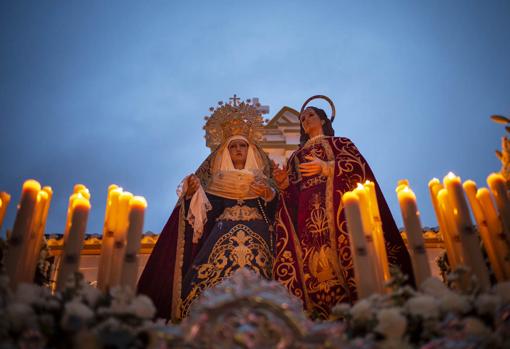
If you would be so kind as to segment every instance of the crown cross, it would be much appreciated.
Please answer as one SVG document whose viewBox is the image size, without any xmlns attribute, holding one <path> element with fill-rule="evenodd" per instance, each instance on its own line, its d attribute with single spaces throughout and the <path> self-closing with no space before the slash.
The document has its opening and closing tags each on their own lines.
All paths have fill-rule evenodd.
<svg viewBox="0 0 510 349">
<path fill-rule="evenodd" d="M 238 105 L 237 103 L 238 103 L 239 100 L 240 102 L 240 97 L 239 99 L 235 93 L 233 96 L 234 97 L 232 97 L 228 99 L 232 101 L 232 105 L 235 107 L 239 106 Z"/>
</svg>

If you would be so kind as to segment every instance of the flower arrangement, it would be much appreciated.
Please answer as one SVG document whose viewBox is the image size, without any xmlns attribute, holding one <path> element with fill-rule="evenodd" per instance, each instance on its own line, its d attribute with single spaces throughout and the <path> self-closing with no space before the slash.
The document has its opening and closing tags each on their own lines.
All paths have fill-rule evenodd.
<svg viewBox="0 0 510 349">
<path fill-rule="evenodd" d="M 49 288 L 33 284 L 21 284 L 13 293 L 5 276 L 0 276 L 0 343 L 7 348 L 207 348 L 421 348 L 425 349 L 446 348 L 505 348 L 510 346 L 510 282 L 496 284 L 492 289 L 482 293 L 475 280 L 467 278 L 467 272 L 461 268 L 447 275 L 451 288 L 436 278 L 429 278 L 417 291 L 404 284 L 404 278 L 397 272 L 388 286 L 391 291 L 385 294 L 375 294 L 354 304 L 339 304 L 333 310 L 330 320 L 321 322 L 308 319 L 302 308 L 300 300 L 289 294 L 285 287 L 274 281 L 265 280 L 248 270 L 241 270 L 215 287 L 208 290 L 192 305 L 189 316 L 180 324 L 170 324 L 154 318 L 156 311 L 150 299 L 142 295 L 136 296 L 131 289 L 117 287 L 104 294 L 86 282 L 79 273 L 69 279 L 64 292 L 52 294 Z"/>
<path fill-rule="evenodd" d="M 152 334 L 151 329 L 156 325 L 152 320 L 155 313 L 155 309 L 150 299 L 144 295 L 135 296 L 132 290 L 125 288 L 114 288 L 108 293 L 103 293 L 83 280 L 82 275 L 78 273 L 69 279 L 64 292 L 52 294 L 49 288 L 33 284 L 19 284 L 15 292 L 11 291 L 7 277 L 0 275 L 0 343 L 8 348 L 110 348 L 148 348 Z"/>
</svg>

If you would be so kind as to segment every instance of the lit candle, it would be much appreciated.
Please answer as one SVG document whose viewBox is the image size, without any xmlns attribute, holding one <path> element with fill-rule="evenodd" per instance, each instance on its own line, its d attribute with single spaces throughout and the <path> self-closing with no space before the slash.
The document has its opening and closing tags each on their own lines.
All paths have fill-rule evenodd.
<svg viewBox="0 0 510 349">
<path fill-rule="evenodd" d="M 464 194 L 461 182 L 460 177 L 456 176 L 450 172 L 444 179 L 444 184 L 448 192 L 448 197 L 454 210 L 454 219 L 461 242 L 465 263 L 470 268 L 472 273 L 478 278 L 481 288 L 485 290 L 490 287 L 489 273 L 483 258 L 480 246 L 480 242 L 472 223 L 467 203 Z"/>
<path fill-rule="evenodd" d="M 372 220 L 373 224 L 373 233 L 374 245 L 378 256 L 381 263 L 382 274 L 385 282 L 390 280 L 391 276 L 389 270 L 389 265 L 385 243 L 384 232 L 382 226 L 382 222 L 379 209 L 376 190 L 374 182 L 369 181 L 367 180 L 364 185 L 364 187 L 368 195 L 369 201 L 370 212 L 373 218 Z"/>
<path fill-rule="evenodd" d="M 144 219 L 144 215 L 147 204 L 145 198 L 139 196 L 135 196 L 130 200 L 129 225 L 127 235 L 127 240 L 121 276 L 120 284 L 135 289 L 138 275 L 138 258 L 137 254 L 140 248 L 140 243 L 143 230 Z"/>
<path fill-rule="evenodd" d="M 468 180 L 463 183 L 463 187 L 467 197 L 481 237 L 491 265 L 497 280 L 501 281 L 505 280 L 505 275 L 497 255 L 495 244 L 500 242 L 493 238 L 489 231 L 487 222 L 480 203 L 476 197 L 477 191 L 477 187 L 475 182 L 471 180 Z"/>
<path fill-rule="evenodd" d="M 416 283 L 416 286 L 420 286 L 425 280 L 431 276 L 430 267 L 428 263 L 428 259 L 424 244 L 423 233 L 416 201 L 416 197 L 413 191 L 408 187 L 404 187 L 397 193 L 403 219 L 404 225 L 407 235 L 409 249 Z"/>
<path fill-rule="evenodd" d="M 26 279 L 23 261 L 26 259 L 27 252 L 26 243 L 30 230 L 37 201 L 38 194 L 41 188 L 39 183 L 34 180 L 26 180 L 23 185 L 21 197 L 13 228 L 11 236 L 8 242 L 8 247 L 5 260 L 5 265 L 8 277 L 10 278 L 11 287 L 16 288 L 19 283 Z"/>
<path fill-rule="evenodd" d="M 114 243 L 112 255 L 112 262 L 110 269 L 109 286 L 117 286 L 120 282 L 121 274 L 125 251 L 126 239 L 128 225 L 129 203 L 133 196 L 133 194 L 129 192 L 122 192 L 119 197 L 118 204 L 118 213 L 116 216 L 116 227 L 114 233 Z"/>
<path fill-rule="evenodd" d="M 456 268 L 457 263 L 456 256 L 454 248 L 454 243 L 451 238 L 456 234 L 452 231 L 448 232 L 448 228 L 453 229 L 453 225 L 449 227 L 446 221 L 445 212 L 446 210 L 441 208 L 438 198 L 439 190 L 444 189 L 438 178 L 434 178 L 429 181 L 429 191 L 434 210 L 437 220 L 439 227 L 439 231 L 441 236 L 444 241 L 449 264 L 452 269 Z"/>
<path fill-rule="evenodd" d="M 509 201 L 506 185 L 506 181 L 503 176 L 499 173 L 493 173 L 487 177 L 487 181 L 488 185 L 491 190 L 496 202 L 499 212 L 501 220 L 503 224 L 504 233 L 506 237 L 506 239 L 510 244 L 510 199 Z"/>
<path fill-rule="evenodd" d="M 402 180 L 398 180 L 396 189 L 397 195 L 399 191 L 409 186 L 409 181 L 406 179 L 400 179 Z"/>
<path fill-rule="evenodd" d="M 10 202 L 11 197 L 8 193 L 4 192 L 0 192 L 0 229 L 2 228 L 3 222 L 6 212 L 8 206 Z"/>
<path fill-rule="evenodd" d="M 440 189 L 437 195 L 438 203 L 441 210 L 441 216 L 445 224 L 446 230 L 445 228 L 447 239 L 444 241 L 450 241 L 452 249 L 452 253 L 448 255 L 448 259 L 452 270 L 456 268 L 459 264 L 464 264 L 464 256 L 460 238 L 455 221 L 454 214 L 454 210 L 451 204 L 448 193 L 447 189 Z"/>
<path fill-rule="evenodd" d="M 82 194 L 78 194 L 73 200 L 73 204 L 71 208 L 71 223 L 67 240 L 65 242 L 60 267 L 57 278 L 57 290 L 61 291 L 65 289 L 66 283 L 69 277 L 79 270 L 79 264 L 87 222 L 88 216 L 90 209 L 90 202 Z"/>
<path fill-rule="evenodd" d="M 486 221 L 489 232 L 494 243 L 495 253 L 499 260 L 499 264 L 502 268 L 506 280 L 510 280 L 510 261 L 505 257 L 510 255 L 509 245 L 508 244 L 503 233 L 502 224 L 500 220 L 495 206 L 492 200 L 489 190 L 486 188 L 480 188 L 477 192 L 476 197 L 479 202 Z"/>
<path fill-rule="evenodd" d="M 97 287 L 105 292 L 109 284 L 109 280 L 114 242 L 115 219 L 117 214 L 119 197 L 122 192 L 122 189 L 116 185 L 109 185 L 106 203 L 105 216 L 102 239 L 100 260 L 98 266 Z"/>
<path fill-rule="evenodd" d="M 45 187 L 38 193 L 37 202 L 31 227 L 26 243 L 27 253 L 25 260 L 23 261 L 25 273 L 24 271 L 25 279 L 22 281 L 28 283 L 33 282 L 36 268 L 39 256 L 44 232 L 45 218 L 49 204 L 50 197 L 48 193 L 48 187 Z"/>
<path fill-rule="evenodd" d="M 352 191 L 358 197 L 363 227 L 367 244 L 367 249 L 369 257 L 375 262 L 376 283 L 382 292 L 384 289 L 384 276 L 381 257 L 379 255 L 376 246 L 374 236 L 374 225 L 373 216 L 370 211 L 369 195 L 362 184 L 358 184 L 356 189 Z"/>
<path fill-rule="evenodd" d="M 371 259 L 368 253 L 364 227 L 362 220 L 359 197 L 352 192 L 346 192 L 342 198 L 349 236 L 350 244 L 353 257 L 353 262 L 356 286 L 359 298 L 366 298 L 372 294 L 380 291 L 380 286 L 375 282 L 376 278 L 375 270 L 376 262 Z"/>
</svg>

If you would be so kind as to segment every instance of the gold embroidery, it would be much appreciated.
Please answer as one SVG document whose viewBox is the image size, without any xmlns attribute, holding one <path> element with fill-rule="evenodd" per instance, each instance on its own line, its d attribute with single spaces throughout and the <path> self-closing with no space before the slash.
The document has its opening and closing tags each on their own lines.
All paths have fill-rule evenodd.
<svg viewBox="0 0 510 349">
<path fill-rule="evenodd" d="M 328 227 L 325 209 L 321 206 L 320 194 L 314 194 L 311 201 L 312 209 L 310 213 L 310 217 L 306 218 L 306 225 L 307 231 L 311 233 L 313 237 L 314 236 L 321 236 L 328 231 Z"/>
<path fill-rule="evenodd" d="M 327 177 L 320 175 L 322 176 L 315 176 L 311 178 L 306 180 L 301 186 L 301 190 L 304 190 L 320 184 L 323 183 L 325 183 L 327 179 Z"/>
<path fill-rule="evenodd" d="M 256 207 L 251 207 L 243 205 L 238 205 L 231 207 L 227 207 L 223 212 L 217 219 L 217 221 L 223 220 L 228 221 L 243 221 L 262 220 L 263 218 L 259 211 Z"/>
<path fill-rule="evenodd" d="M 184 202 L 181 201 L 180 205 L 179 214 L 179 224 L 177 240 L 176 262 L 174 267 L 173 288 L 172 294 L 171 315 L 173 321 L 180 320 L 179 311 L 181 300 L 182 272 L 184 254 L 185 238 L 184 234 L 185 226 L 185 219 L 184 212 L 185 208 Z"/>
<path fill-rule="evenodd" d="M 218 240 L 213 247 L 206 263 L 196 266 L 197 272 L 196 278 L 192 285 L 191 291 L 182 302 L 181 307 L 181 313 L 182 317 L 186 316 L 193 301 L 199 297 L 202 292 L 206 289 L 214 286 L 230 275 L 236 270 L 245 267 L 247 267 L 257 272 L 262 276 L 269 279 L 271 276 L 272 254 L 265 240 L 244 224 L 237 224 Z"/>
</svg>

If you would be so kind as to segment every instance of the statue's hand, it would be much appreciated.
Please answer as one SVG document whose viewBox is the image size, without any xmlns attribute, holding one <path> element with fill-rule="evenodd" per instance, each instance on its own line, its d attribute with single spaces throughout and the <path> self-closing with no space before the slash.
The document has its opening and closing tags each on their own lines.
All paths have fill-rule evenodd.
<svg viewBox="0 0 510 349">
<path fill-rule="evenodd" d="M 327 163 L 311 155 L 308 155 L 304 158 L 310 161 L 299 165 L 300 170 L 303 177 L 307 177 L 312 176 L 323 173 L 323 169 L 327 167 Z"/>
<path fill-rule="evenodd" d="M 196 175 L 192 174 L 187 177 L 187 187 L 186 196 L 189 197 L 193 196 L 193 194 L 197 191 L 200 186 L 200 181 Z"/>
<path fill-rule="evenodd" d="M 254 181 L 250 186 L 250 191 L 262 198 L 266 201 L 271 201 L 274 197 L 275 193 L 267 183 L 256 181 Z"/>
<path fill-rule="evenodd" d="M 273 170 L 273 177 L 279 190 L 285 190 L 289 185 L 289 181 L 287 172 L 287 168 L 285 165 L 281 168 L 280 169 L 279 165 L 273 162 L 274 167 Z"/>
</svg>

